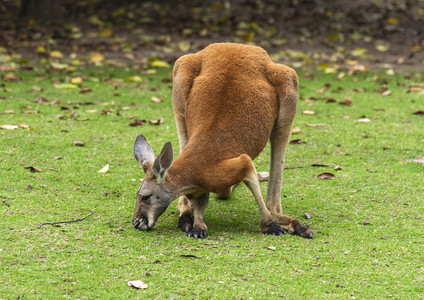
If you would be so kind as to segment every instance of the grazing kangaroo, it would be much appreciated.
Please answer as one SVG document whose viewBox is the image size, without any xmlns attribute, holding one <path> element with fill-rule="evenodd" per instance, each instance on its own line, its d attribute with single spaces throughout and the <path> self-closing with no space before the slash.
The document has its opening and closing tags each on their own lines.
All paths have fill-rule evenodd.
<svg viewBox="0 0 424 300">
<path fill-rule="evenodd" d="M 143 135 L 138 136 L 134 144 L 133 152 L 136 159 L 144 169 L 145 178 L 138 192 L 133 224 L 136 229 L 149 230 L 174 199 L 179 197 L 178 208 L 180 213 L 178 225 L 189 236 L 196 238 L 203 238 L 207 236 L 207 227 L 203 220 L 203 216 L 211 191 L 219 198 L 226 199 L 230 197 L 233 187 L 243 181 L 253 194 L 259 207 L 261 231 L 266 234 L 281 235 L 287 232 L 311 239 L 314 235 L 306 226 L 296 219 L 282 214 L 281 193 L 283 162 L 296 110 L 298 81 L 295 71 L 284 65 L 273 63 L 264 49 L 259 47 L 228 43 L 220 43 L 210 45 L 198 53 L 185 55 L 176 61 L 173 72 L 173 105 L 179 138 L 180 156 L 173 161 L 173 151 L 171 143 L 167 142 L 156 159 L 152 148 Z M 265 203 L 262 197 L 256 170 L 253 161 L 266 146 L 269 138 L 271 145 L 271 158 L 269 184 Z"/>
</svg>

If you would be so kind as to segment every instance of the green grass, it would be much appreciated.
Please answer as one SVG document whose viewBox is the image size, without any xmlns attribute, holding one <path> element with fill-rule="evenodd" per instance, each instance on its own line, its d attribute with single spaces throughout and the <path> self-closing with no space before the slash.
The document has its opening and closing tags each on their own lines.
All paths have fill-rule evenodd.
<svg viewBox="0 0 424 300">
<path fill-rule="evenodd" d="M 406 93 L 409 84 L 422 81 L 423 76 L 408 78 L 367 73 L 336 80 L 337 75 L 316 73 L 314 79 L 300 72 L 300 95 L 295 127 L 302 128 L 302 133 L 293 135 L 291 139 L 302 139 L 307 143 L 289 145 L 285 167 L 303 167 L 285 170 L 282 196 L 284 212 L 309 224 L 314 233 L 312 241 L 289 235 L 279 237 L 261 235 L 259 228 L 259 211 L 253 197 L 244 185 L 238 186 L 229 201 L 219 201 L 212 197 L 204 215 L 209 237 L 202 240 L 189 239 L 176 227 L 178 216 L 175 201 L 150 232 L 136 231 L 131 225 L 136 193 L 143 172 L 132 156 L 132 144 L 138 133 L 146 135 L 157 153 L 166 141 L 171 141 L 178 152 L 178 140 L 171 107 L 170 69 L 161 70 L 155 75 L 141 75 L 129 68 L 83 68 L 84 84 L 94 91 L 80 95 L 79 89 L 58 89 L 53 86 L 58 79 L 68 80 L 77 74 L 40 70 L 17 72 L 23 82 L 3 83 L 8 92 L 0 91 L 0 111 L 13 110 L 13 114 L 0 114 L 0 125 L 21 123 L 29 125 L 31 129 L 0 130 L 0 299 L 52 299 L 59 298 L 120 299 L 203 299 L 328 298 L 359 299 L 382 298 L 416 299 L 424 297 L 424 221 L 424 165 L 407 161 L 424 153 L 424 117 L 413 112 L 424 109 L 424 97 L 416 92 Z M 164 124 L 130 127 L 128 117 L 135 115 L 140 119 L 164 119 Z M 82 222 L 37 228 L 40 223 L 69 220 L 87 216 L 92 210 L 94 214 Z M 352 106 L 344 106 L 321 99 L 311 102 L 304 100 L 314 96 L 334 98 L 338 102 L 352 96 Z M 268 171 L 269 147 L 256 160 L 257 171 Z M 127 281 L 139 279 L 150 285 L 147 290 L 136 290 L 127 286 Z M 393 95 L 384 97 L 378 91 L 384 80 Z M 325 171 L 337 175 L 332 180 L 320 180 L 316 176 Z M 134 75 L 143 77 L 142 83 L 120 81 Z M 37 104 L 33 101 L 43 94 L 50 102 Z M 107 174 L 97 173 L 106 163 L 111 165 Z M 326 82 L 332 85 L 322 94 L 316 93 Z M 151 96 L 164 97 L 164 102 L 152 103 Z M 32 85 L 43 88 L 43 92 L 31 92 Z M 328 168 L 312 168 L 310 164 L 325 164 Z M 43 172 L 30 172 L 29 166 L 39 167 Z M 83 141 L 86 146 L 76 147 L 73 140 Z M 313 217 L 306 221 L 303 213 L 314 213 Z M 315 111 L 314 115 L 300 114 L 307 109 Z M 103 115 L 99 113 L 108 107 L 114 111 Z M 354 122 L 361 118 L 370 118 L 368 123 Z M 318 123 L 326 123 L 324 127 L 307 127 Z M 28 110 L 37 110 L 38 114 L 23 114 Z M 336 165 L 342 166 L 343 170 L 333 170 Z M 364 92 L 355 92 L 355 88 L 363 88 Z M 264 196 L 267 183 L 262 184 Z M 51 103 L 59 98 L 60 104 Z"/>
</svg>

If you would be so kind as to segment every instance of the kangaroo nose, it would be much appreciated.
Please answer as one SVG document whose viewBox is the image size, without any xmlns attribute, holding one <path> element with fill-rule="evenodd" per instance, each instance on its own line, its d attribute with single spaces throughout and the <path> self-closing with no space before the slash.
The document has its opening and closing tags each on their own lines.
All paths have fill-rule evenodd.
<svg viewBox="0 0 424 300">
<path fill-rule="evenodd" d="M 137 230 L 140 224 L 140 221 L 138 220 L 134 220 L 133 223 L 133 225 Z"/>
</svg>

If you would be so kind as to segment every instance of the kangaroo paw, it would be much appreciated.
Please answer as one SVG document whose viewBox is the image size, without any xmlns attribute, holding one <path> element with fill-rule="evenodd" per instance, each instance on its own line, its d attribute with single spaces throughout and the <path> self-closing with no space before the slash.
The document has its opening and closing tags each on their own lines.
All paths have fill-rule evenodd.
<svg viewBox="0 0 424 300">
<path fill-rule="evenodd" d="M 207 235 L 206 231 L 199 229 L 194 228 L 194 229 L 190 230 L 192 231 L 187 232 L 187 236 L 197 238 L 195 239 L 200 238 L 206 238 L 207 236 Z"/>
<path fill-rule="evenodd" d="M 286 233 L 286 231 L 277 224 L 273 222 L 273 223 L 270 224 L 265 231 L 261 231 L 265 234 L 274 235 L 278 236 L 282 235 Z"/>
<path fill-rule="evenodd" d="M 187 233 L 191 231 L 193 228 L 193 220 L 191 215 L 189 214 L 184 214 L 180 216 L 178 222 L 178 227 L 183 231 Z"/>
<path fill-rule="evenodd" d="M 289 225 L 289 229 L 290 233 L 306 238 L 313 238 L 313 234 L 311 230 L 305 225 L 301 222 L 297 220 L 293 220 L 291 224 Z"/>
</svg>

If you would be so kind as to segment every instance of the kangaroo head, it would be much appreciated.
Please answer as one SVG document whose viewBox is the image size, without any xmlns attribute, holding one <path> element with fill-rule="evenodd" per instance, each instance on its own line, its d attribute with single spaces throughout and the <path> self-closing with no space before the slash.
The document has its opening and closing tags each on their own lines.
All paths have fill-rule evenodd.
<svg viewBox="0 0 424 300">
<path fill-rule="evenodd" d="M 171 143 L 167 142 L 164 146 L 160 154 L 155 158 L 153 150 L 151 146 L 143 135 L 139 135 L 136 139 L 133 148 L 134 155 L 137 161 L 144 169 L 145 177 L 137 193 L 137 200 L 133 220 L 133 224 L 136 229 L 147 230 L 151 229 L 161 214 L 163 214 L 173 200 L 171 192 L 165 184 L 166 171 L 170 168 L 173 161 L 173 151 Z"/>
</svg>

